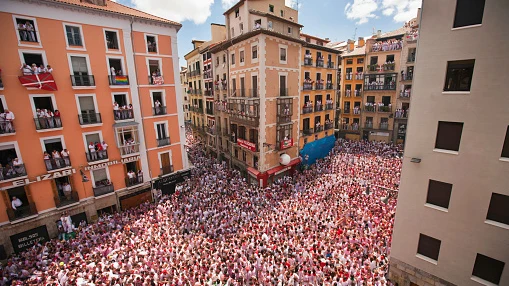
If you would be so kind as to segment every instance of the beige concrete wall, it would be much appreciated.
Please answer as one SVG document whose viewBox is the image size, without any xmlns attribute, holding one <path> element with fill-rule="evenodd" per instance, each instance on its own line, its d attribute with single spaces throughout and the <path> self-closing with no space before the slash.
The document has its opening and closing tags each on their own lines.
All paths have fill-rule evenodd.
<svg viewBox="0 0 509 286">
<path fill-rule="evenodd" d="M 509 285 L 509 230 L 484 223 L 492 192 L 509 195 L 509 163 L 499 160 L 506 130 L 509 123 L 509 98 L 504 84 L 509 81 L 509 72 L 504 67 L 509 66 L 509 40 L 506 36 L 508 1 L 486 1 L 482 26 L 451 30 L 455 13 L 455 1 L 425 0 L 423 4 L 418 47 L 411 105 L 415 107 L 410 114 L 408 131 L 395 224 L 391 256 L 426 272 L 457 285 L 481 285 L 470 279 L 477 252 L 506 263 L 499 285 Z M 476 59 L 470 93 L 443 93 L 447 60 Z M 446 154 L 433 151 L 436 137 L 438 121 L 448 121 L 465 122 L 458 154 Z M 452 193 L 448 213 L 424 206 L 426 199 L 429 178 L 453 184 Z M 437 266 L 415 256 L 420 232 L 442 241 Z M 422 158 L 421 164 L 410 163 L 411 157 Z"/>
</svg>

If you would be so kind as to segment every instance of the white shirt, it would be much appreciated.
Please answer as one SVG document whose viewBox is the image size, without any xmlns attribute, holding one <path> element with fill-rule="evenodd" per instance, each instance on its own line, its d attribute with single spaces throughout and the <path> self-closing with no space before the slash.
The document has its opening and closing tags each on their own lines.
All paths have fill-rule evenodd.
<svg viewBox="0 0 509 286">
<path fill-rule="evenodd" d="M 90 152 L 96 152 L 95 147 L 93 144 L 90 144 L 88 148 L 89 148 Z"/>
<path fill-rule="evenodd" d="M 63 188 L 63 192 L 67 192 L 67 193 L 72 191 L 71 187 L 68 183 L 68 185 L 64 185 Z"/>
<path fill-rule="evenodd" d="M 8 112 L 6 112 L 5 115 L 5 119 L 9 121 L 10 120 L 14 120 L 15 118 L 14 114 L 10 111 Z"/>
<path fill-rule="evenodd" d="M 15 210 L 22 205 L 22 203 L 19 198 L 17 198 L 11 202 L 12 208 Z"/>
<path fill-rule="evenodd" d="M 105 150 L 106 151 L 108 147 L 108 145 L 109 144 L 105 143 L 100 144 L 102 145 L 103 150 Z"/>
</svg>

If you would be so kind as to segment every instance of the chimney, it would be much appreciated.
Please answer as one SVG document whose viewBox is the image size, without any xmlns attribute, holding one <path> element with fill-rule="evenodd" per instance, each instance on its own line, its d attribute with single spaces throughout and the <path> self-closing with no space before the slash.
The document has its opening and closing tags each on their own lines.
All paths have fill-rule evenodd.
<svg viewBox="0 0 509 286">
<path fill-rule="evenodd" d="M 347 51 L 350 52 L 354 50 L 354 45 L 355 41 L 354 40 L 350 40 L 350 38 L 347 42 Z"/>
<path fill-rule="evenodd" d="M 365 41 L 363 37 L 359 37 L 358 40 L 358 47 L 363 47 L 365 45 Z"/>
<path fill-rule="evenodd" d="M 380 38 L 382 33 L 381 34 L 382 31 L 381 30 L 377 30 L 377 38 Z"/>
<path fill-rule="evenodd" d="M 330 39 L 329 38 L 325 38 L 325 41 L 329 41 Z"/>
</svg>

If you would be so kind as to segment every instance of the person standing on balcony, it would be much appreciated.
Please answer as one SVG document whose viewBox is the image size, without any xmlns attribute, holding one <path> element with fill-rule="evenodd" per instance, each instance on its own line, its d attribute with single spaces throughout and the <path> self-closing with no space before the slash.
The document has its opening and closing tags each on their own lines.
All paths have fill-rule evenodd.
<svg viewBox="0 0 509 286">
<path fill-rule="evenodd" d="M 109 157 L 107 155 L 107 152 L 108 144 L 103 140 L 101 144 L 102 148 L 103 156 L 105 158 Z"/>
<path fill-rule="evenodd" d="M 143 183 L 143 171 L 140 169 L 137 174 L 137 179 L 138 183 L 141 183 L 139 184 Z"/>
<path fill-rule="evenodd" d="M 61 155 L 64 161 L 65 166 L 70 166 L 71 164 L 70 165 L 70 160 L 69 156 L 70 152 L 66 149 L 63 149 L 62 153 L 61 151 Z"/>
<path fill-rule="evenodd" d="M 55 149 L 52 153 L 52 156 L 54 160 L 57 167 L 57 168 L 61 168 L 62 166 L 61 161 L 61 157 L 60 153 L 56 150 Z"/>
<path fill-rule="evenodd" d="M 161 104 L 159 100 L 156 100 L 154 103 L 156 116 L 157 115 L 159 115 L 161 111 Z"/>
<path fill-rule="evenodd" d="M 54 128 L 55 127 L 54 122 L 54 117 L 53 119 L 54 115 L 53 112 L 50 110 L 46 110 L 45 108 L 45 116 L 47 121 L 50 128 Z"/>
<path fill-rule="evenodd" d="M 43 158 L 47 169 L 48 171 L 52 170 L 51 157 L 48 152 L 45 151 L 43 154 Z"/>
<path fill-rule="evenodd" d="M 97 159 L 97 155 L 94 143 L 92 142 L 90 142 L 89 147 L 88 145 L 90 160 L 92 161 L 96 161 Z"/>
<path fill-rule="evenodd" d="M 95 148 L 98 155 L 99 159 L 104 159 L 103 156 L 104 153 L 103 152 L 102 146 L 101 142 L 95 142 Z"/>
<path fill-rule="evenodd" d="M 25 63 L 23 63 L 21 68 L 19 69 L 22 71 L 23 75 L 32 75 L 33 73 L 31 68 Z"/>
<path fill-rule="evenodd" d="M 15 158 L 12 163 L 17 174 L 21 174 L 20 175 L 25 173 L 24 167 L 22 161 L 17 158 Z"/>
<path fill-rule="evenodd" d="M 67 200 L 71 200 L 72 189 L 70 184 L 67 182 L 65 182 L 63 187 L 62 190 Z"/>
<path fill-rule="evenodd" d="M 116 102 L 114 102 L 113 107 L 115 118 L 116 120 L 120 120 L 121 119 L 120 112 L 120 108 L 118 103 Z"/>
<path fill-rule="evenodd" d="M 113 85 L 116 84 L 116 76 L 115 78 L 116 74 L 115 69 L 113 66 L 111 66 L 110 71 L 111 77 L 111 81 Z"/>
<path fill-rule="evenodd" d="M 58 128 L 62 126 L 61 121 L 61 116 L 59 110 L 55 110 L 54 114 L 53 114 L 55 122 L 56 127 Z"/>
<path fill-rule="evenodd" d="M 28 36 L 25 25 L 21 23 L 18 23 L 17 28 L 18 29 L 21 41 L 26 41 L 28 40 Z"/>
<path fill-rule="evenodd" d="M 8 133 L 16 132 L 15 131 L 12 123 L 15 118 L 14 113 L 10 111 L 7 109 L 5 109 L 4 114 L 5 114 L 6 130 L 4 130 Z"/>
<path fill-rule="evenodd" d="M 25 24 L 25 26 L 28 36 L 29 41 L 34 42 L 36 42 L 35 31 L 35 29 L 33 25 L 28 21 Z"/>
<path fill-rule="evenodd" d="M 21 214 L 21 210 L 18 209 L 23 205 L 23 204 L 21 200 L 15 196 L 13 196 L 12 199 L 11 204 L 12 208 L 14 211 L 16 216 L 19 216 Z"/>
<path fill-rule="evenodd" d="M 136 176 L 134 172 L 131 170 L 130 169 L 127 173 L 128 179 L 128 186 L 131 186 L 135 184 L 136 180 L 135 176 Z"/>
</svg>

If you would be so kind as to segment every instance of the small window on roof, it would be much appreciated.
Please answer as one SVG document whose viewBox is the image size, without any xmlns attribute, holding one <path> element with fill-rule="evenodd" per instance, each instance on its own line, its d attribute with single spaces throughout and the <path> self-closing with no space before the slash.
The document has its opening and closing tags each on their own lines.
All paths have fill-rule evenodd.
<svg viewBox="0 0 509 286">
<path fill-rule="evenodd" d="M 274 11 L 274 5 L 269 5 L 269 11 L 273 13 Z"/>
</svg>

